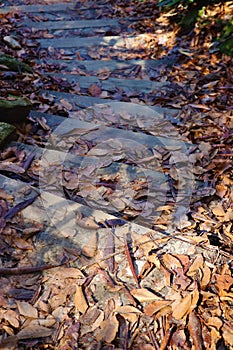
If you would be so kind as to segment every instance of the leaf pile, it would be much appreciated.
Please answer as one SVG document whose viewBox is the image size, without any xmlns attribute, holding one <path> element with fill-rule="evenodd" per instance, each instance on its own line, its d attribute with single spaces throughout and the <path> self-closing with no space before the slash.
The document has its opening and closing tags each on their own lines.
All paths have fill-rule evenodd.
<svg viewBox="0 0 233 350">
<path fill-rule="evenodd" d="M 61 135 L 54 135 L 52 123 L 42 115 L 31 115 L 29 122 L 18 126 L 18 144 L 12 144 L 2 150 L 0 158 L 0 172 L 10 178 L 23 181 L 23 186 L 17 194 L 10 186 L 0 189 L 0 347 L 4 349 L 120 349 L 145 350 L 188 349 L 232 349 L 233 329 L 232 306 L 233 300 L 232 249 L 233 191 L 232 168 L 232 63 L 229 57 L 221 55 L 218 50 L 211 50 L 215 29 L 210 23 L 208 37 L 201 26 L 195 28 L 195 34 L 179 36 L 177 27 L 169 25 L 168 16 L 160 13 L 155 1 L 109 1 L 93 6 L 91 2 L 79 1 L 76 6 L 77 13 L 85 19 L 89 16 L 130 19 L 129 32 L 133 35 L 143 34 L 143 46 L 139 39 L 135 49 L 120 51 L 107 48 L 79 52 L 68 50 L 40 50 L 34 40 L 39 37 L 47 38 L 51 34 L 21 27 L 22 14 L 8 14 L 0 18 L 1 52 L 33 67 L 34 71 L 12 70 L 0 63 L 1 97 L 7 93 L 24 94 L 30 98 L 37 110 L 67 116 L 96 124 L 93 129 L 72 128 Z M 89 71 L 83 66 L 72 73 L 85 76 L 94 75 L 103 81 L 113 77 L 121 79 L 132 78 L 174 83 L 171 90 L 155 91 L 150 94 L 140 94 L 120 89 L 108 91 L 95 83 L 86 88 L 56 77 L 43 77 L 41 72 L 61 71 L 58 63 L 51 64 L 30 62 L 39 57 L 45 61 L 50 58 L 71 60 L 75 56 L 80 62 L 84 59 L 118 58 L 120 53 L 120 59 L 175 58 L 175 64 L 143 68 L 136 64 L 124 69 Z M 38 186 L 40 175 L 41 189 L 61 195 L 61 187 L 64 199 L 91 204 L 91 215 L 86 215 L 81 210 L 75 213 L 75 230 L 64 227 L 62 239 L 52 235 L 53 244 L 41 243 L 40 238 L 44 234 L 49 242 L 50 234 L 43 222 L 39 196 L 30 186 Z M 100 105 L 81 111 L 65 97 L 57 100 L 51 95 L 39 94 L 41 87 L 75 94 L 137 103 L 144 103 L 175 108 L 177 113 L 166 122 L 162 117 L 155 120 L 152 115 L 136 115 L 130 111 L 115 111 L 111 105 Z M 142 132 L 147 135 L 175 138 L 179 134 L 181 139 L 192 143 L 182 158 L 178 149 L 172 149 L 172 154 L 160 146 L 145 147 L 112 137 L 109 143 L 99 141 L 106 126 L 116 130 Z M 190 205 L 181 206 L 175 231 L 168 226 L 174 214 L 179 187 L 179 170 L 175 165 L 188 160 L 195 178 L 194 192 Z M 224 8 L 209 7 L 205 10 L 207 15 L 230 14 L 227 3 Z M 95 208 L 102 208 L 118 215 L 113 218 L 97 217 Z M 29 210 L 34 219 L 39 211 L 40 221 L 25 221 L 23 210 Z M 140 215 L 146 219 L 147 227 L 137 226 L 133 220 Z M 48 158 L 40 161 L 39 147 L 47 147 Z M 58 154 L 62 151 L 67 151 L 67 160 L 62 164 Z M 67 35 L 89 35 L 89 32 L 69 31 Z M 157 171 L 157 183 L 151 177 L 150 170 Z M 77 236 L 81 246 L 69 245 Z M 107 33 L 100 30 L 97 34 L 101 36 Z M 41 14 L 37 20 L 46 20 Z"/>
</svg>

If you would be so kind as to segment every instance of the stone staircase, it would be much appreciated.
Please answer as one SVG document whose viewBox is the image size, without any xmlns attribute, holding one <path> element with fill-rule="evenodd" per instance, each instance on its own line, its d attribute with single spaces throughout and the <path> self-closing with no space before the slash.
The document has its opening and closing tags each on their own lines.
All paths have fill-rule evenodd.
<svg viewBox="0 0 233 350">
<path fill-rule="evenodd" d="M 35 64 L 49 80 L 68 83 L 66 91 L 53 91 L 45 86 L 41 92 L 42 96 L 54 104 L 66 108 L 68 118 L 64 116 L 32 111 L 29 118 L 34 122 L 33 132 L 34 145 L 27 143 L 11 143 L 16 156 L 21 155 L 21 172 L 4 170 L 0 176 L 1 187 L 14 197 L 12 207 L 31 199 L 32 203 L 20 212 L 25 222 L 44 222 L 44 231 L 36 237 L 37 259 L 45 261 L 57 260 L 65 246 L 83 250 L 97 230 L 99 237 L 99 247 L 106 245 L 104 233 L 106 229 L 114 230 L 118 245 L 122 245 L 122 237 L 131 230 L 139 235 L 150 233 L 154 239 L 171 234 L 176 238 L 179 233 L 179 229 L 185 226 L 185 218 L 195 186 L 189 155 L 195 147 L 181 137 L 173 125 L 179 123 L 179 110 L 154 104 L 153 96 L 175 94 L 179 88 L 168 81 L 151 80 L 151 72 L 155 72 L 160 66 L 174 64 L 175 59 L 154 60 L 149 58 L 143 60 L 139 57 L 148 57 L 145 53 L 149 43 L 153 44 L 154 36 L 146 34 L 135 35 L 130 28 L 133 18 L 123 19 L 111 18 L 111 8 L 99 2 L 83 2 L 80 6 L 73 2 L 56 4 L 20 5 L 0 8 L 0 14 L 19 11 L 21 18 L 20 27 L 32 28 L 38 44 L 38 57 Z M 181 242 L 179 248 L 181 253 L 186 249 L 189 243 Z M 93 258 L 89 252 L 86 256 Z"/>
</svg>

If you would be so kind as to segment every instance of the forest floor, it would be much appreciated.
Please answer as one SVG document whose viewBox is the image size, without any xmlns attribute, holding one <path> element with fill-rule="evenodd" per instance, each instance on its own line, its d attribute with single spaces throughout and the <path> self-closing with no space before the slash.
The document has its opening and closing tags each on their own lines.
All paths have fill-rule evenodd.
<svg viewBox="0 0 233 350">
<path fill-rule="evenodd" d="M 132 1 L 119 0 L 65 2 L 24 0 L 13 1 L 7 0 L 0 7 L 0 54 L 11 55 L 31 67 L 33 72 L 26 71 L 20 64 L 16 71 L 0 63 L 0 98 L 12 100 L 16 96 L 28 97 L 32 104 L 32 110 L 26 120 L 14 120 L 17 131 L 12 142 L 2 146 L 0 157 L 0 349 L 48 349 L 67 350 L 71 349 L 196 350 L 233 349 L 233 267 L 232 260 L 233 180 L 232 176 L 233 82 L 232 58 L 222 54 L 214 40 L 217 34 L 216 19 L 227 19 L 232 13 L 232 2 L 205 8 L 203 15 L 191 32 L 184 34 L 172 20 L 171 12 L 163 13 L 154 0 Z"/>
</svg>

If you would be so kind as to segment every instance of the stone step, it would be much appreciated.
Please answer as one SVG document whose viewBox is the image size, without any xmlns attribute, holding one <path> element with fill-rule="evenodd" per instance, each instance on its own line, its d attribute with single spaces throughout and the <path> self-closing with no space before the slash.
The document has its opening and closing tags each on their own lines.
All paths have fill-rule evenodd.
<svg viewBox="0 0 233 350">
<path fill-rule="evenodd" d="M 116 253 L 123 251 L 127 237 L 130 232 L 136 242 L 139 244 L 155 242 L 155 248 L 161 243 L 164 244 L 163 239 L 167 237 L 169 239 L 166 243 L 166 249 L 177 254 L 183 254 L 188 251 L 195 250 L 192 240 L 181 237 L 179 232 L 174 229 L 166 230 L 161 227 L 156 228 L 155 230 L 149 229 L 134 222 L 128 222 L 108 213 L 80 204 L 26 184 L 21 181 L 12 179 L 0 174 L 0 188 L 13 198 L 8 209 L 11 209 L 17 205 L 21 205 L 29 200 L 32 203 L 18 212 L 25 227 L 30 227 L 37 223 L 42 226 L 41 231 L 33 235 L 33 250 L 27 251 L 27 255 L 35 266 L 43 264 L 59 264 L 64 257 L 79 257 L 72 265 L 81 268 L 94 262 L 100 262 L 104 257 L 111 256 L 111 250 Z M 198 252 L 204 253 L 208 256 L 210 252 L 198 247 Z M 22 230 L 22 238 L 27 239 L 23 232 Z M 12 221 L 7 214 L 6 220 Z"/>
<path fill-rule="evenodd" d="M 31 28 L 39 30 L 46 30 L 50 31 L 59 30 L 65 30 L 82 29 L 89 28 L 110 27 L 120 27 L 120 22 L 116 19 L 101 19 L 99 20 L 74 20 L 66 21 L 62 20 L 58 21 L 42 21 L 38 22 L 32 21 L 26 21 L 22 24 L 30 28 Z"/>
<path fill-rule="evenodd" d="M 112 103 L 114 101 L 110 99 L 78 95 L 70 93 L 60 92 L 48 90 L 44 90 L 40 92 L 43 95 L 47 98 L 54 98 L 55 103 L 59 103 L 62 100 L 67 100 L 72 106 L 72 110 L 73 112 L 84 108 L 87 108 L 96 104 L 104 104 L 108 105 Z M 158 113 L 162 116 L 166 116 L 168 120 L 169 119 L 170 119 L 177 116 L 179 112 L 179 110 L 175 109 L 167 108 L 156 106 L 149 105 L 147 104 L 148 107 L 152 110 Z M 133 102 L 120 102 L 124 104 L 123 105 L 126 111 L 132 107 L 128 106 Z M 142 106 L 146 107 L 146 105 L 142 103 L 138 104 L 135 105 L 140 106 Z"/>
<path fill-rule="evenodd" d="M 116 92 L 117 89 L 121 89 L 125 91 L 128 91 L 142 93 L 152 93 L 161 92 L 162 90 L 166 91 L 169 89 L 174 89 L 174 85 L 168 82 L 162 82 L 150 81 L 135 79 L 124 79 L 110 78 L 102 80 L 97 77 L 93 76 L 81 76 L 77 74 L 72 74 L 48 73 L 45 75 L 60 79 L 77 84 L 79 82 L 80 88 L 87 89 L 93 84 L 99 86 L 102 90 L 110 92 Z"/>
<path fill-rule="evenodd" d="M 35 119 L 39 117 L 44 119 L 52 131 L 56 130 L 56 134 L 69 132 L 75 128 L 90 129 L 96 128 L 97 129 L 88 134 L 88 138 L 96 143 L 119 137 L 118 138 L 135 141 L 147 147 L 152 148 L 156 146 L 160 146 L 166 148 L 167 151 L 175 151 L 180 150 L 186 153 L 192 144 L 185 141 L 178 134 L 173 126 L 168 121 L 164 120 L 163 116 L 156 111 L 147 106 L 139 105 L 131 103 L 127 104 L 122 102 L 115 102 L 115 101 L 106 105 L 99 104 L 81 111 L 76 114 L 71 118 L 67 118 L 55 115 L 42 113 L 35 111 L 31 111 L 30 116 Z M 122 128 L 121 124 L 110 127 L 106 124 L 108 119 L 111 113 L 121 115 L 123 120 L 125 119 L 126 123 L 136 127 L 136 121 L 141 117 L 140 124 L 149 123 L 154 130 L 154 135 L 149 135 L 142 132 L 136 132 Z M 106 118 L 106 123 L 101 118 L 104 113 L 109 114 Z M 168 125 L 170 128 L 170 133 L 169 135 Z M 132 115 L 135 119 L 130 119 Z M 84 120 L 85 116 L 88 121 Z"/>
<path fill-rule="evenodd" d="M 136 36 L 108 36 L 102 37 L 96 36 L 84 38 L 76 37 L 66 38 L 66 41 L 62 38 L 56 39 L 40 39 L 36 40 L 40 43 L 41 48 L 46 48 L 50 47 L 57 48 L 75 48 L 76 50 L 79 48 L 102 47 L 108 47 L 114 49 L 139 50 L 143 50 L 148 42 L 152 40 L 157 35 L 151 34 L 141 34 Z"/>
<path fill-rule="evenodd" d="M 163 66 L 171 66 L 176 63 L 176 59 L 173 56 L 172 58 L 168 57 L 163 59 L 157 60 L 140 60 L 142 59 L 134 60 L 111 60 L 107 59 L 103 60 L 84 60 L 80 61 L 76 59 L 63 60 L 43 59 L 37 60 L 36 63 L 41 65 L 45 71 L 50 67 L 52 67 L 53 71 L 59 70 L 59 72 L 71 72 L 77 70 L 81 75 L 80 70 L 84 71 L 86 73 L 96 74 L 99 73 L 103 73 L 103 70 L 108 70 L 112 73 L 115 71 L 122 71 L 124 75 L 126 69 L 127 70 L 134 72 L 137 68 L 140 74 L 140 71 L 146 72 L 159 70 L 158 69 Z"/>
<path fill-rule="evenodd" d="M 149 170 L 156 171 L 155 175 L 148 177 L 153 180 L 151 190 L 154 204 L 150 208 L 146 207 L 145 212 L 147 214 L 140 215 L 139 220 L 144 225 L 155 222 L 155 218 L 157 214 L 157 208 L 161 206 L 161 198 L 166 201 L 167 197 L 163 195 L 159 197 L 159 202 L 156 202 L 156 197 L 154 189 L 158 180 L 156 180 L 158 173 L 160 173 L 158 178 L 162 188 L 166 191 L 167 181 L 166 174 L 171 180 L 174 176 L 174 171 L 177 172 L 179 187 L 178 185 L 176 194 L 172 193 L 173 198 L 185 212 L 188 210 L 192 194 L 195 186 L 192 171 L 192 165 L 188 160 L 189 148 L 193 146 L 173 137 L 152 136 L 141 133 L 107 127 L 104 125 L 84 122 L 77 119 L 60 117 L 51 115 L 41 114 L 33 112 L 31 116 L 38 120 L 37 118 L 43 117 L 43 121 L 51 128 L 52 140 L 47 144 L 47 148 L 52 148 L 67 153 L 74 147 L 74 153 L 75 149 L 74 143 L 84 153 L 82 146 L 86 151 L 85 159 L 81 166 L 84 170 L 84 178 L 90 176 L 91 182 L 95 182 L 96 178 L 95 169 L 104 168 L 100 175 L 110 174 L 104 169 L 113 162 L 128 163 L 130 165 Z M 115 110 L 120 111 L 120 103 L 115 103 Z M 141 106 L 144 114 L 144 118 L 146 118 L 145 107 Z M 129 208 L 126 214 L 132 213 Z M 164 164 L 163 155 L 167 160 Z M 97 157 L 93 163 L 93 156 Z M 170 200 L 172 195 L 167 195 Z M 114 164 L 113 169 L 118 168 Z M 140 110 L 136 104 L 139 114 Z M 156 120 L 156 113 L 153 118 Z M 97 205 L 102 205 L 99 201 Z M 85 111 L 88 115 L 89 110 Z M 150 213 L 148 218 L 148 209 Z M 135 209 L 137 206 L 133 204 Z"/>
<path fill-rule="evenodd" d="M 41 13 L 58 12 L 63 12 L 69 10 L 74 10 L 75 2 L 72 2 L 68 3 L 64 3 L 47 5 L 43 4 L 33 5 L 20 5 L 12 6 L 0 7 L 0 14 L 13 13 L 17 12 L 24 13 L 33 13 L 37 14 Z"/>
<path fill-rule="evenodd" d="M 0 188 L 6 191 L 12 198 L 10 209 L 17 205 L 21 205 L 30 199 L 32 203 L 20 211 L 21 220 L 26 227 L 30 227 L 35 223 L 43 225 L 42 231 L 34 235 L 33 246 L 33 251 L 27 253 L 36 266 L 42 263 L 59 264 L 62 257 L 73 252 L 76 252 L 77 256 L 83 253 L 89 258 L 101 251 L 108 248 L 106 240 L 110 232 L 110 234 L 114 234 L 115 241 L 113 246 L 116 250 L 124 244 L 127 232 L 132 229 L 135 234 L 140 236 L 150 232 L 150 237 L 161 238 L 163 233 L 153 231 L 135 223 L 129 223 L 103 211 L 94 209 L 89 207 L 61 197 L 40 189 L 29 185 L 19 180 L 15 180 L 0 174 Z M 91 249 L 93 244 L 94 254 L 87 253 L 87 246 Z M 112 233 L 109 225 L 116 226 Z M 7 220 L 12 220 L 8 214 Z M 82 260 L 79 260 L 78 265 L 80 264 Z M 105 229 L 104 225 L 108 226 Z"/>
<path fill-rule="evenodd" d="M 37 147 L 13 142 L 10 146 L 16 150 L 16 152 L 24 153 L 25 160 L 33 154 L 34 158 L 30 166 L 22 177 L 29 182 L 33 181 L 33 185 L 58 196 L 71 199 L 76 202 L 117 216 L 132 219 L 137 222 L 140 215 L 140 224 L 151 228 L 160 214 L 160 208 L 164 205 L 166 201 L 173 201 L 167 176 L 163 172 L 161 165 L 154 159 L 149 162 L 143 162 L 143 158 L 137 155 L 135 150 L 134 154 L 129 147 L 132 144 L 147 156 L 152 155 L 151 151 L 136 143 L 122 138 L 117 141 L 118 150 L 117 151 L 110 147 L 110 143 L 114 147 L 114 140 L 110 139 L 100 143 L 94 144 L 91 150 L 81 156 L 73 154 L 60 145 L 65 143 L 70 144 L 69 137 L 66 138 L 62 137 L 62 141 L 57 143 L 56 149 L 51 149 L 51 143 L 44 149 Z M 77 137 L 72 138 L 84 144 L 87 141 L 85 136 Z M 138 159 L 138 164 L 130 166 L 130 162 L 135 161 L 135 155 Z M 109 148 L 109 153 L 103 154 L 103 151 Z M 53 140 L 58 136 L 54 132 Z M 113 161 L 119 157 L 119 161 Z M 122 140 L 127 143 L 121 144 Z M 103 155 L 98 155 L 100 151 Z M 122 160 L 126 162 L 122 164 Z M 153 170 L 147 169 L 151 167 Z M 133 188 L 137 187 L 137 191 Z M 38 166 L 40 170 L 38 173 Z"/>
</svg>

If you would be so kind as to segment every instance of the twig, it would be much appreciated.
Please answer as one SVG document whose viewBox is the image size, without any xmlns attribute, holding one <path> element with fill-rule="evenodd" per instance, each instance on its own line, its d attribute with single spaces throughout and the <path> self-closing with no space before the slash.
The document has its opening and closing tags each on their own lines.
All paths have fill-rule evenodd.
<svg viewBox="0 0 233 350">
<path fill-rule="evenodd" d="M 125 238 L 125 252 L 129 265 L 131 271 L 138 288 L 140 287 L 137 274 L 136 273 L 132 258 L 130 252 L 127 240 Z"/>
<path fill-rule="evenodd" d="M 26 208 L 28 206 L 34 202 L 39 195 L 39 193 L 38 192 L 35 196 L 24 201 L 19 203 L 9 210 L 4 217 L 5 220 L 9 220 L 11 219 L 22 210 Z"/>
<path fill-rule="evenodd" d="M 7 268 L 0 268 L 0 276 L 14 275 L 29 274 L 34 273 L 41 272 L 45 270 L 55 268 L 60 266 L 64 264 L 60 264 L 58 265 L 46 265 L 26 267 Z"/>
</svg>

